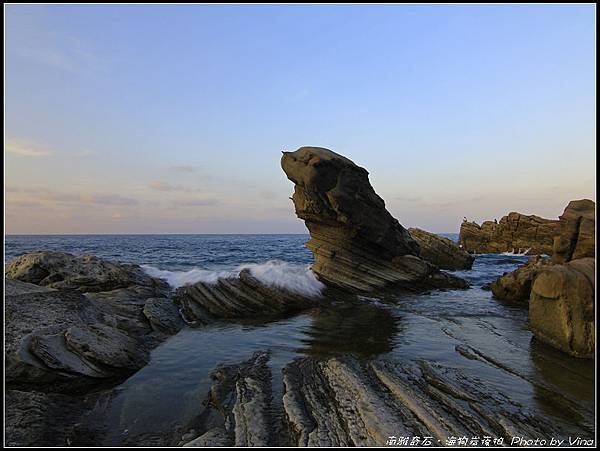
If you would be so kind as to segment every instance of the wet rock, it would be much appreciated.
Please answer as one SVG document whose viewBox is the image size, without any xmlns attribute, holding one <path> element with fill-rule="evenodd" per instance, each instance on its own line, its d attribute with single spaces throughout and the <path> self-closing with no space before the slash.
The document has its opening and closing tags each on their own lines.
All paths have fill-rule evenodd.
<svg viewBox="0 0 600 451">
<path fill-rule="evenodd" d="M 500 393 L 491 392 L 481 380 L 466 377 L 457 369 L 423 362 L 399 364 L 383 360 L 362 363 L 352 357 L 345 356 L 322 360 L 308 358 L 300 359 L 287 366 L 284 371 L 285 392 L 283 399 L 286 420 L 296 445 L 301 446 L 375 446 L 396 445 L 401 437 L 428 437 L 430 445 L 443 446 L 450 437 L 477 437 L 488 436 L 502 439 L 508 444 L 513 436 L 540 437 L 556 434 L 554 427 L 544 418 L 531 415 L 528 409 Z"/>
<path fill-rule="evenodd" d="M 14 259 L 8 264 L 5 270 L 5 277 L 48 287 L 65 289 L 72 288 L 85 292 L 105 291 L 132 286 L 143 286 L 152 287 L 162 282 L 147 275 L 136 265 L 128 265 L 110 262 L 91 255 L 81 256 L 76 256 L 66 253 L 58 252 L 43 251 L 25 254 Z"/>
<path fill-rule="evenodd" d="M 269 446 L 276 445 L 274 434 L 275 427 L 271 416 L 272 406 L 271 372 L 268 366 L 269 352 L 256 352 L 249 360 L 239 364 L 223 365 L 217 368 L 211 375 L 215 383 L 212 387 L 205 402 L 208 410 L 200 420 L 195 430 L 206 431 L 183 446 Z"/>
<path fill-rule="evenodd" d="M 174 334 L 183 328 L 185 324 L 182 318 L 181 318 L 178 306 L 170 299 L 166 298 L 151 298 L 146 301 L 143 309 L 143 313 L 150 323 L 153 329 L 160 332 L 164 332 L 170 335 Z"/>
<path fill-rule="evenodd" d="M 391 214 L 386 210 L 384 201 L 375 192 L 369 182 L 367 171 L 346 158 L 327 149 L 315 147 L 302 147 L 296 151 L 283 153 L 281 165 L 288 178 L 295 184 L 293 199 L 297 216 L 305 221 L 311 237 L 306 246 L 313 252 L 315 259 L 312 269 L 321 281 L 350 291 L 367 292 L 395 285 L 409 289 L 418 289 L 445 286 L 456 286 L 456 278 L 440 272 L 436 267 L 419 258 L 419 245 Z"/>
<path fill-rule="evenodd" d="M 512 211 L 506 216 L 502 217 L 499 222 L 493 221 L 485 221 L 480 225 L 474 222 L 464 221 L 461 225 L 459 239 L 459 245 L 469 253 L 485 253 L 524 252 L 528 250 L 529 254 L 544 255 L 552 255 L 554 236 L 558 233 L 559 225 L 559 220 L 546 219 L 535 215 L 526 215 Z"/>
<path fill-rule="evenodd" d="M 72 426 L 77 421 L 85 407 L 81 399 L 65 395 L 32 391 L 6 390 L 5 395 L 5 445 L 10 447 L 15 446 L 69 446 L 68 438 L 71 432 Z"/>
<path fill-rule="evenodd" d="M 437 266 L 442 269 L 451 270 L 464 270 L 472 268 L 474 257 L 464 250 L 459 247 L 456 243 L 449 239 L 417 228 L 410 228 L 408 231 L 410 235 L 419 245 L 419 257 Z"/>
<path fill-rule="evenodd" d="M 512 272 L 506 273 L 491 284 L 490 285 L 491 290 L 496 298 L 509 301 L 525 302 L 529 301 L 532 284 L 539 272 L 549 265 L 549 261 L 539 256 L 530 259 L 525 265 Z"/>
<path fill-rule="evenodd" d="M 199 282 L 195 284 L 182 287 L 178 289 L 175 298 L 176 302 L 180 305 L 183 316 L 189 322 L 209 323 L 217 319 L 228 319 L 263 316 L 263 317 L 278 316 L 307 309 L 316 306 L 320 298 L 298 293 L 263 283 L 253 276 L 250 270 L 244 269 L 240 273 L 238 278 L 221 278 L 215 283 Z"/>
<path fill-rule="evenodd" d="M 562 265 L 553 265 L 540 272 L 532 286 L 531 297 L 529 305 L 529 320 L 530 326 L 536 338 L 576 357 L 593 358 L 595 347 L 595 325 L 594 304 L 595 282 L 595 258 L 581 258 Z"/>
<path fill-rule="evenodd" d="M 552 258 L 555 263 L 563 263 L 580 258 L 591 257 L 595 257 L 595 202 L 587 199 L 570 201 L 560 218 L 560 227 L 559 232 L 555 239 Z"/>
</svg>

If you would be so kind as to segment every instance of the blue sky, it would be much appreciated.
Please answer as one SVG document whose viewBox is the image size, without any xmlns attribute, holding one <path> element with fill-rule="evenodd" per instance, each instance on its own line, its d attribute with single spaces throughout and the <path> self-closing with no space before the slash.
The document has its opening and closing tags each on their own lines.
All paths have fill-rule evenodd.
<svg viewBox="0 0 600 451">
<path fill-rule="evenodd" d="M 498 218 L 512 210 L 556 218 L 571 198 L 595 198 L 595 8 L 591 5 L 470 6 L 402 5 L 79 5 L 10 5 L 6 7 L 5 58 L 5 125 L 6 227 L 8 233 L 302 233 L 306 228 L 295 216 L 289 197 L 293 188 L 279 167 L 280 151 L 307 145 L 324 146 L 347 156 L 370 172 L 371 181 L 393 215 L 405 226 L 416 226 L 437 232 L 456 232 L 463 216 L 476 220 Z"/>
</svg>

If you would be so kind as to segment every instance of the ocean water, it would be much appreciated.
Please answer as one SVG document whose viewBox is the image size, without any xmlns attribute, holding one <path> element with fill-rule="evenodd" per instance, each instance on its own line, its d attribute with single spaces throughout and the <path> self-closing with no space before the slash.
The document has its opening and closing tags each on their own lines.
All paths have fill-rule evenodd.
<svg viewBox="0 0 600 451">
<path fill-rule="evenodd" d="M 594 362 L 572 358 L 532 339 L 527 320 L 527 307 L 498 301 L 483 286 L 527 261 L 527 255 L 476 255 L 473 270 L 455 272 L 473 285 L 468 290 L 435 290 L 427 293 L 412 295 L 388 293 L 382 296 L 332 299 L 331 308 L 310 310 L 295 316 L 268 322 L 250 319 L 233 323 L 224 322 L 197 328 L 186 328 L 153 350 L 150 364 L 116 387 L 106 392 L 85 420 L 104 431 L 97 440 L 97 445 L 119 445 L 170 444 L 184 431 L 187 423 L 202 412 L 202 402 L 211 385 L 210 373 L 218 364 L 240 362 L 258 350 L 270 350 L 275 395 L 281 392 L 281 369 L 297 357 L 352 354 L 361 359 L 385 358 L 395 361 L 424 360 L 458 368 L 471 377 L 483 380 L 492 392 L 500 392 L 532 413 L 548 419 L 564 434 L 580 435 L 592 427 L 594 407 Z M 54 250 L 80 254 L 93 254 L 103 258 L 142 265 L 148 273 L 165 278 L 172 286 L 234 274 L 242 267 L 248 267 L 265 280 L 302 290 L 319 288 L 306 274 L 313 255 L 303 246 L 309 235 L 98 235 L 94 236 L 6 236 L 5 262 L 22 253 L 38 250 Z M 467 359 L 455 351 L 458 344 L 471 346 L 503 365 L 497 366 Z M 555 394 L 572 399 L 581 407 L 577 412 L 564 411 Z M 450 238 L 457 240 L 457 234 L 448 234 Z"/>
</svg>

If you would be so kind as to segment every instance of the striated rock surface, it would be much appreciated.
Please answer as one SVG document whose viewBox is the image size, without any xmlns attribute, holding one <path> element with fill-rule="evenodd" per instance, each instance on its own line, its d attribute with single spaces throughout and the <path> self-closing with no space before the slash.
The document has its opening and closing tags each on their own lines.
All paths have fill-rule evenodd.
<svg viewBox="0 0 600 451">
<path fill-rule="evenodd" d="M 509 301 L 525 302 L 529 301 L 532 284 L 539 272 L 548 266 L 550 262 L 540 256 L 536 256 L 528 261 L 526 264 L 511 272 L 506 273 L 495 281 L 490 284 L 490 288 L 496 298 Z"/>
<path fill-rule="evenodd" d="M 499 222 L 491 221 L 486 221 L 479 225 L 474 222 L 464 221 L 461 225 L 459 239 L 460 246 L 469 253 L 485 253 L 524 252 L 528 250 L 529 254 L 544 255 L 552 255 L 554 236 L 558 233 L 559 225 L 559 220 L 545 219 L 535 215 L 526 215 L 512 211 L 506 216 L 502 217 Z"/>
<path fill-rule="evenodd" d="M 69 289 L 77 289 L 83 292 L 92 292 L 105 291 L 133 286 L 145 286 L 152 287 L 156 284 L 156 280 L 144 273 L 138 265 L 128 265 L 110 262 L 91 255 L 79 256 L 61 252 L 42 251 L 25 254 L 14 259 L 5 268 L 5 277 L 52 288 Z"/>
<path fill-rule="evenodd" d="M 568 204 L 560 218 L 560 227 L 558 235 L 555 238 L 552 258 L 555 263 L 563 263 L 580 258 L 591 257 L 595 257 L 595 202 L 587 199 L 572 201 Z"/>
<path fill-rule="evenodd" d="M 536 338 L 576 357 L 593 358 L 595 347 L 595 323 L 594 304 L 595 282 L 595 258 L 582 258 L 560 265 L 555 265 L 541 271 L 534 281 L 531 292 L 531 299 L 529 305 L 529 320 L 530 326 Z"/>
<path fill-rule="evenodd" d="M 319 296 L 300 293 L 280 287 L 264 283 L 254 277 L 249 269 L 243 269 L 237 278 L 221 278 L 213 283 L 201 282 L 179 288 L 174 299 L 180 305 L 183 316 L 189 322 L 204 324 L 220 319 L 230 319 L 261 316 L 267 317 L 284 315 L 316 306 L 319 301 Z"/>
<path fill-rule="evenodd" d="M 472 268 L 474 257 L 464 250 L 459 247 L 455 242 L 445 237 L 416 228 L 408 228 L 409 235 L 419 244 L 419 257 L 437 266 L 442 269 L 451 270 L 466 270 Z"/>
<path fill-rule="evenodd" d="M 276 429 L 272 416 L 272 405 L 271 372 L 268 366 L 269 353 L 261 351 L 255 353 L 250 359 L 239 364 L 227 365 L 221 365 L 211 374 L 211 378 L 215 381 L 204 403 L 207 409 L 193 426 L 193 431 L 205 431 L 195 438 L 182 444 L 188 447 L 221 446 L 241 446 L 245 447 L 274 445 L 276 437 L 274 433 Z M 183 435 L 189 438 L 189 433 Z"/>
<path fill-rule="evenodd" d="M 322 281 L 352 291 L 367 292 L 392 286 L 414 289 L 447 286 L 466 286 L 465 282 L 441 272 L 434 266 L 418 257 L 419 245 L 391 214 L 386 210 L 384 201 L 377 195 L 369 182 L 367 171 L 346 158 L 327 149 L 315 147 L 302 147 L 296 151 L 283 153 L 281 165 L 288 178 L 295 184 L 293 199 L 297 216 L 305 221 L 311 237 L 306 245 L 313 252 L 315 259 L 312 269 Z"/>
</svg>

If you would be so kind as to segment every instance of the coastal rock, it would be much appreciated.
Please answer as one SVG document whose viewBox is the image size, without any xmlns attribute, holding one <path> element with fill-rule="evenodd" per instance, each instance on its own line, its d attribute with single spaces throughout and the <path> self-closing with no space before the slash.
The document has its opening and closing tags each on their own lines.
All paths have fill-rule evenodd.
<svg viewBox="0 0 600 451">
<path fill-rule="evenodd" d="M 217 319 L 230 319 L 261 316 L 265 317 L 279 316 L 317 306 L 320 297 L 296 292 L 262 282 L 255 277 L 249 269 L 243 269 L 237 278 L 220 278 L 215 283 L 199 282 L 195 284 L 182 287 L 176 293 L 175 300 L 180 306 L 183 317 L 189 322 L 209 323 Z"/>
<path fill-rule="evenodd" d="M 472 268 L 474 257 L 464 250 L 459 247 L 456 243 L 449 239 L 417 228 L 408 228 L 409 235 L 419 244 L 419 257 L 437 266 L 441 269 L 452 270 L 466 270 Z"/>
<path fill-rule="evenodd" d="M 539 272 L 549 265 L 549 261 L 540 256 L 536 256 L 528 261 L 526 264 L 511 272 L 506 273 L 495 281 L 490 284 L 491 290 L 496 298 L 509 301 L 525 302 L 529 301 L 532 284 Z"/>
<path fill-rule="evenodd" d="M 560 230 L 554 241 L 554 245 L 552 258 L 555 263 L 563 263 L 580 258 L 591 257 L 595 257 L 595 202 L 587 199 L 570 201 L 560 218 Z"/>
<path fill-rule="evenodd" d="M 533 283 L 529 308 L 529 320 L 530 326 L 536 338 L 576 357 L 593 358 L 595 347 L 595 325 L 594 304 L 595 282 L 595 258 L 582 258 L 560 265 L 554 265 L 540 272 Z"/>
<path fill-rule="evenodd" d="M 464 221 L 461 225 L 459 239 L 459 245 L 466 251 L 470 253 L 478 253 L 528 252 L 528 254 L 544 255 L 551 255 L 555 236 L 559 229 L 559 220 L 545 219 L 535 215 L 526 215 L 512 211 L 506 216 L 502 217 L 499 222 L 493 221 L 485 221 L 480 225 L 474 222 Z"/>
<path fill-rule="evenodd" d="M 153 329 L 157 331 L 166 333 L 170 335 L 174 334 L 181 330 L 185 324 L 180 315 L 178 306 L 170 299 L 166 298 L 151 298 L 146 301 L 143 310 L 144 316 L 148 319 Z"/>
<path fill-rule="evenodd" d="M 205 431 L 196 438 L 188 442 L 183 446 L 275 446 L 274 437 L 275 426 L 272 417 L 272 403 L 271 372 L 268 365 L 270 356 L 268 352 L 258 351 L 249 359 L 239 364 L 227 365 L 220 365 L 210 376 L 216 382 L 211 388 L 207 398 L 204 402 L 208 410 L 194 427 L 194 430 Z"/>
<path fill-rule="evenodd" d="M 156 285 L 157 281 L 143 272 L 138 265 L 128 265 L 110 262 L 91 255 L 81 256 L 60 252 L 41 251 L 25 254 L 14 259 L 8 264 L 5 270 L 5 276 L 8 278 L 58 289 L 77 289 L 83 292 L 91 292 L 106 291 L 133 286 L 144 286 L 151 287 Z"/>
<path fill-rule="evenodd" d="M 464 281 L 441 272 L 434 266 L 419 258 L 419 246 L 404 227 L 386 210 L 384 200 L 377 195 L 369 182 L 367 171 L 346 158 L 327 149 L 315 147 L 303 147 L 294 152 L 283 152 L 281 165 L 288 178 L 295 184 L 293 199 L 297 216 L 305 221 L 311 237 L 306 246 L 313 252 L 315 260 L 312 269 L 319 279 L 327 283 L 350 291 L 367 292 L 392 286 L 414 289 L 448 286 L 467 285 Z"/>
<path fill-rule="evenodd" d="M 501 438 L 507 444 L 514 435 L 540 437 L 555 432 L 550 424 L 542 418 L 531 416 L 526 408 L 498 393 L 491 393 L 480 380 L 465 377 L 459 370 L 432 364 L 423 361 L 399 365 L 385 360 L 378 360 L 362 363 L 352 357 L 342 356 L 324 360 L 309 358 L 296 360 L 284 369 L 284 390 L 283 400 L 285 419 L 292 437 L 292 443 L 298 446 L 400 446 L 400 437 L 419 437 L 418 445 L 428 445 L 420 440 L 429 436 L 429 445 L 444 446 L 451 437 L 466 437 L 487 436 Z"/>
</svg>

